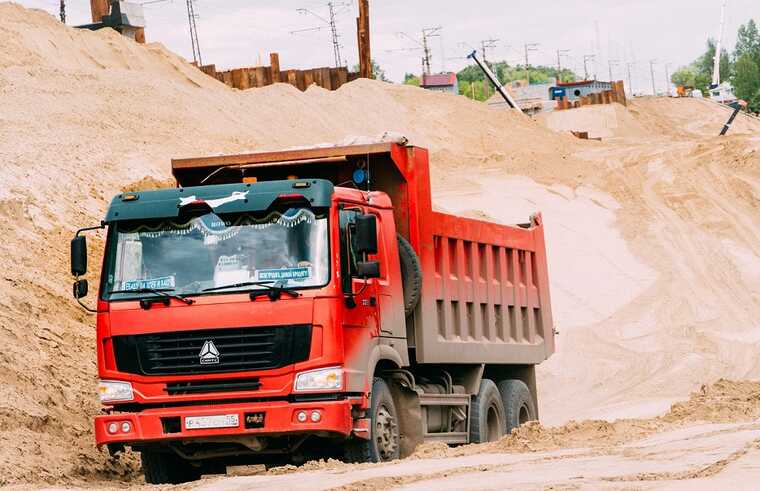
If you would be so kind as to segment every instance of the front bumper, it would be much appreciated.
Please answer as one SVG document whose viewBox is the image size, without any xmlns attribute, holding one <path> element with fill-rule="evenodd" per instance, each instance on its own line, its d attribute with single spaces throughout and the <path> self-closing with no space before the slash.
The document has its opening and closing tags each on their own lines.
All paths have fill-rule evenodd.
<svg viewBox="0 0 760 491">
<path fill-rule="evenodd" d="M 341 400 L 335 401 L 290 403 L 285 401 L 206 405 L 201 406 L 148 409 L 138 413 L 115 413 L 95 417 L 95 436 L 98 445 L 115 444 L 134 444 L 175 440 L 187 440 L 220 436 L 229 437 L 254 435 L 261 436 L 271 436 L 304 433 L 326 432 L 344 436 L 349 436 L 355 428 L 351 410 L 353 405 L 359 405 L 359 401 Z M 185 428 L 185 418 L 189 416 L 210 416 L 238 414 L 239 426 L 234 428 L 190 429 Z M 245 415 L 251 413 L 264 413 L 263 428 L 246 428 Z M 306 422 L 298 422 L 296 418 L 297 413 L 302 410 L 310 413 L 315 410 L 320 411 L 321 418 L 316 424 L 307 418 Z M 113 422 L 117 423 L 118 431 L 114 434 L 109 433 L 108 426 Z M 125 432 L 121 429 L 124 422 L 130 423 L 130 430 Z M 357 421 L 356 429 L 359 433 L 363 422 Z"/>
</svg>

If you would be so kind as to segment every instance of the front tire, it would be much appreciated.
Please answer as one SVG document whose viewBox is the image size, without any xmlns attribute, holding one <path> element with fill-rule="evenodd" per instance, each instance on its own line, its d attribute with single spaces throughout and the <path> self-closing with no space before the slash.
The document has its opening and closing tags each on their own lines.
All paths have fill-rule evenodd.
<svg viewBox="0 0 760 491">
<path fill-rule="evenodd" d="M 344 457 L 347 462 L 355 463 L 372 462 L 385 462 L 400 459 L 400 437 L 397 411 L 389 388 L 386 382 L 380 378 L 375 378 L 372 387 L 370 410 L 370 440 L 355 438 L 346 442 Z"/>
<path fill-rule="evenodd" d="M 147 451 L 141 451 L 141 461 L 146 483 L 151 484 L 178 484 L 193 481 L 200 479 L 201 473 L 200 469 L 194 466 L 174 453 L 167 452 Z"/>
</svg>

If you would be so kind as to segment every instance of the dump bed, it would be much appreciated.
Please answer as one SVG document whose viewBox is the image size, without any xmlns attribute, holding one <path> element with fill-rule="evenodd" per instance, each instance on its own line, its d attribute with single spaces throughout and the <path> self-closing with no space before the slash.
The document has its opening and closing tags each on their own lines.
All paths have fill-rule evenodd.
<svg viewBox="0 0 760 491">
<path fill-rule="evenodd" d="M 379 142 L 359 145 L 322 147 L 275 152 L 269 152 L 173 160 L 173 172 L 179 184 L 184 186 L 225 182 L 238 182 L 242 179 L 272 180 L 296 176 L 328 179 L 337 185 L 350 183 L 355 170 L 363 168 L 369 176 L 369 189 L 387 192 L 394 205 L 394 215 L 398 231 L 409 240 L 419 256 L 423 272 L 422 297 L 414 315 L 407 320 L 408 344 L 414 351 L 418 363 L 461 363 L 536 364 L 549 357 L 554 351 L 554 332 L 551 312 L 543 226 L 540 215 L 533 215 L 527 224 L 507 226 L 432 211 L 428 153 L 425 149 L 398 143 Z"/>
</svg>

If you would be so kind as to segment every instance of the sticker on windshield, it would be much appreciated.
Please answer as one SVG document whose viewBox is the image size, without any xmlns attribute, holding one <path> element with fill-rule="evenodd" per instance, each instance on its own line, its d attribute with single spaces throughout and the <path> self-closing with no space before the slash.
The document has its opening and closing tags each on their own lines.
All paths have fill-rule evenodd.
<svg viewBox="0 0 760 491">
<path fill-rule="evenodd" d="M 288 281 L 286 280 L 301 281 L 306 280 L 312 276 L 312 268 L 310 267 L 283 268 L 277 269 L 268 269 L 256 271 L 256 277 L 257 281 Z"/>
<path fill-rule="evenodd" d="M 155 289 L 175 289 L 175 276 L 166 276 L 157 278 L 133 280 L 124 281 L 121 290 L 132 290 Z"/>
</svg>

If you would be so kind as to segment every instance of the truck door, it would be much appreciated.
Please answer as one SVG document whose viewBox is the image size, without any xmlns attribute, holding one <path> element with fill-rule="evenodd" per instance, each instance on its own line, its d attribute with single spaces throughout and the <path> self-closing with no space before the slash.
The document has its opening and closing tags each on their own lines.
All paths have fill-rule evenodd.
<svg viewBox="0 0 760 491">
<path fill-rule="evenodd" d="M 344 295 L 348 296 L 344 313 L 344 327 L 359 328 L 368 333 L 370 337 L 379 336 L 380 314 L 377 281 L 372 279 L 365 281 L 356 277 L 356 263 L 361 259 L 355 254 L 352 242 L 352 226 L 355 222 L 355 217 L 365 212 L 362 208 L 352 205 L 347 205 L 347 207 L 340 210 L 340 245 L 341 267 L 341 282 Z"/>
</svg>

